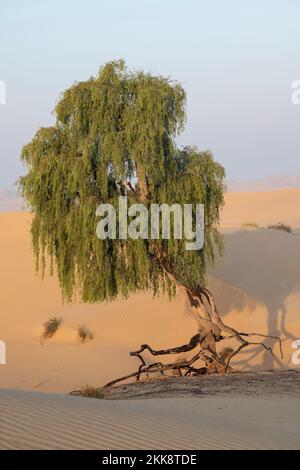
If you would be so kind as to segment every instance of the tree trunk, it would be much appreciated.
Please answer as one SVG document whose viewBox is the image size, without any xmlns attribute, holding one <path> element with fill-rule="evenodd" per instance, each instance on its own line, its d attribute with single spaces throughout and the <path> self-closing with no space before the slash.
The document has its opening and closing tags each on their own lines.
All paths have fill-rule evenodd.
<svg viewBox="0 0 300 470">
<path fill-rule="evenodd" d="M 130 353 L 131 356 L 135 356 L 140 360 L 141 364 L 137 371 L 123 377 L 114 380 L 106 384 L 105 387 L 113 386 L 117 383 L 135 377 L 138 381 L 143 373 L 148 377 L 149 374 L 157 373 L 164 375 L 166 371 L 177 370 L 180 376 L 183 370 L 185 375 L 191 375 L 207 373 L 223 373 L 236 372 L 230 365 L 231 360 L 236 355 L 244 348 L 250 345 L 259 345 L 266 349 L 273 355 L 272 348 L 268 346 L 263 342 L 253 342 L 248 339 L 252 336 L 275 339 L 279 341 L 280 352 L 282 357 L 281 338 L 264 335 L 259 333 L 241 333 L 224 323 L 218 312 L 214 299 L 210 291 L 205 288 L 193 289 L 178 282 L 168 265 L 166 256 L 162 252 L 158 252 L 153 244 L 153 255 L 164 273 L 178 288 L 184 289 L 188 297 L 196 321 L 198 325 L 198 333 L 192 337 L 189 343 L 181 346 L 162 350 L 155 350 L 147 344 L 142 345 L 139 350 Z M 198 345 L 199 351 L 189 359 L 170 363 L 155 362 L 147 365 L 142 355 L 143 351 L 147 350 L 154 356 L 159 356 L 177 354 L 194 350 Z M 149 188 L 147 178 L 140 164 L 136 162 L 136 169 L 138 181 L 138 197 L 141 202 L 147 201 L 149 195 Z M 237 345 L 236 349 L 232 350 L 226 355 L 217 351 L 217 343 L 232 338 L 236 339 Z M 201 362 L 201 367 L 194 367 L 197 361 Z"/>
<path fill-rule="evenodd" d="M 138 194 L 138 198 L 140 202 L 143 202 L 147 200 L 149 192 L 147 177 L 145 174 L 144 170 L 140 164 L 136 162 L 136 170 L 138 181 L 138 185 L 139 189 Z"/>
<path fill-rule="evenodd" d="M 142 374 L 147 375 L 157 373 L 164 375 L 168 371 L 172 371 L 176 370 L 180 376 L 184 373 L 185 376 L 190 375 L 218 373 L 232 373 L 236 371 L 230 366 L 230 360 L 245 347 L 252 345 L 260 345 L 267 350 L 273 355 L 272 348 L 267 346 L 264 342 L 254 342 L 243 339 L 253 336 L 276 339 L 279 343 L 280 351 L 282 358 L 282 347 L 280 338 L 256 333 L 241 333 L 224 323 L 220 317 L 215 304 L 212 294 L 205 288 L 195 291 L 183 286 L 186 291 L 192 307 L 197 312 L 195 317 L 198 324 L 198 333 L 191 338 L 188 344 L 172 348 L 160 350 L 154 350 L 149 344 L 142 344 L 139 350 L 131 352 L 130 355 L 138 358 L 141 363 L 137 371 L 109 382 L 104 387 L 109 387 L 123 381 L 134 377 L 139 381 Z M 199 351 L 189 359 L 169 363 L 155 362 L 147 365 L 142 355 L 143 351 L 148 350 L 154 356 L 159 356 L 177 354 L 187 352 L 194 350 L 198 345 Z M 222 354 L 217 352 L 216 343 L 235 337 L 238 343 L 237 349 L 231 351 L 227 357 Z M 199 361 L 203 364 L 199 367 L 194 367 L 195 363 Z M 222 333 L 229 333 L 229 336 L 223 336 Z M 208 304 L 208 309 L 205 303 L 205 300 Z"/>
</svg>

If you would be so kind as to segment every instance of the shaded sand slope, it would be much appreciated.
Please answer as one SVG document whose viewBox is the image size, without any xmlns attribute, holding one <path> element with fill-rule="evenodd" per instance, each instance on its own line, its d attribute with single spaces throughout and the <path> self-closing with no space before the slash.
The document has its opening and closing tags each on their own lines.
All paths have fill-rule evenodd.
<svg viewBox="0 0 300 470">
<path fill-rule="evenodd" d="M 291 343 L 300 336 L 300 236 L 276 230 L 240 230 L 225 234 L 225 243 L 226 249 L 222 262 L 218 263 L 213 275 L 222 281 L 212 280 L 217 301 L 227 322 L 234 324 L 242 331 L 261 331 L 268 334 L 282 337 L 285 356 L 283 361 L 276 360 L 268 352 L 260 353 L 259 358 L 255 355 L 256 363 L 262 369 L 271 369 L 276 366 L 288 365 L 293 366 L 290 360 L 292 352 Z M 246 351 L 241 356 L 246 355 L 247 361 L 250 356 Z"/>
<path fill-rule="evenodd" d="M 27 213 L 0 213 L 0 257 L 1 261 L 0 278 L 1 289 L 0 300 L 0 339 L 5 340 L 7 345 L 7 365 L 0 367 L 0 387 L 26 388 L 35 390 L 68 392 L 85 384 L 99 385 L 137 369 L 138 360 L 129 356 L 129 352 L 146 342 L 158 349 L 186 343 L 195 332 L 196 325 L 184 295 L 180 292 L 175 300 L 170 302 L 165 298 L 155 299 L 149 294 L 139 294 L 128 299 L 100 305 L 62 304 L 56 277 L 45 276 L 44 280 L 35 275 L 33 259 L 30 246 L 30 232 L 31 215 Z M 225 228 L 225 255 L 209 276 L 209 285 L 215 295 L 220 312 L 228 323 L 242 331 L 255 331 L 283 336 L 284 361 L 274 359 L 255 347 L 239 356 L 235 365 L 242 369 L 267 369 L 275 367 L 298 367 L 291 363 L 291 343 L 294 338 L 300 338 L 300 242 L 298 234 L 293 235 L 273 230 L 241 230 L 241 223 L 252 220 L 264 225 L 280 221 L 292 224 L 293 228 L 300 227 L 300 189 L 256 194 L 239 193 L 227 195 L 222 224 Z M 55 337 L 41 346 L 40 339 L 43 323 L 53 316 L 62 317 L 63 322 Z M 79 345 L 76 328 L 83 323 L 94 333 L 95 339 L 84 345 Z"/>
<path fill-rule="evenodd" d="M 274 400 L 238 398 L 173 398 L 157 400 L 111 401 L 90 399 L 51 394 L 10 390 L 0 390 L 0 449 L 171 449 L 296 449 L 300 447 L 299 424 L 300 413 L 297 400 Z"/>
</svg>

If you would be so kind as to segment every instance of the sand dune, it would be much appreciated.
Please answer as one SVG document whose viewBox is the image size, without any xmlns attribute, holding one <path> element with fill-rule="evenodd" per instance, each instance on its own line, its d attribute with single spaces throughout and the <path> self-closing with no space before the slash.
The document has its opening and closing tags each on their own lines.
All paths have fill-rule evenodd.
<svg viewBox="0 0 300 470">
<path fill-rule="evenodd" d="M 29 214 L 6 213 L 0 215 L 1 230 L 0 237 L 1 262 L 0 281 L 2 288 L 0 303 L 0 339 L 5 340 L 7 347 L 7 366 L 0 366 L 0 386 L 67 392 L 86 383 L 95 385 L 104 383 L 135 368 L 137 364 L 137 359 L 129 357 L 129 352 L 144 342 L 149 342 L 161 348 L 168 344 L 174 344 L 187 342 L 195 330 L 196 323 L 186 310 L 186 300 L 182 295 L 174 302 L 170 303 L 167 299 L 153 299 L 150 294 L 139 294 L 126 301 L 117 301 L 113 303 L 97 305 L 63 305 L 56 278 L 47 277 L 43 280 L 35 274 L 30 245 L 30 236 L 29 231 L 31 218 Z M 62 317 L 63 322 L 55 337 L 41 346 L 40 339 L 43 323 L 53 316 Z M 95 339 L 84 345 L 80 345 L 77 339 L 77 326 L 84 323 L 95 335 Z M 159 325 L 160 334 L 156 333 Z"/>
<path fill-rule="evenodd" d="M 117 376 L 123 375 L 135 369 L 137 365 L 136 358 L 129 357 L 129 352 L 146 341 L 156 348 L 170 347 L 187 342 L 194 333 L 196 326 L 185 298 L 181 292 L 172 303 L 165 298 L 155 299 L 149 294 L 139 294 L 127 300 L 98 305 L 63 305 L 56 278 L 47 276 L 43 279 L 35 275 L 33 259 L 30 246 L 30 231 L 31 216 L 27 213 L 0 213 L 0 254 L 1 263 L 0 280 L 1 286 L 0 309 L 0 338 L 7 343 L 7 365 L 0 367 L 0 387 L 10 387 L 46 391 L 67 392 L 85 384 L 101 385 Z M 245 194 L 228 194 L 222 221 L 225 232 L 226 251 L 223 258 L 209 276 L 209 284 L 216 297 L 219 309 L 227 323 L 246 331 L 255 331 L 283 336 L 284 359 L 275 359 L 258 347 L 239 356 L 235 365 L 242 370 L 269 369 L 275 367 L 298 367 L 291 363 L 291 342 L 300 336 L 299 308 L 300 304 L 300 243 L 298 235 L 272 230 L 248 230 L 240 228 L 243 221 L 252 219 L 265 224 L 281 221 L 292 224 L 293 228 L 300 227 L 299 213 L 300 190 L 288 190 L 269 193 Z M 63 322 L 55 337 L 41 345 L 40 338 L 43 323 L 53 316 L 62 317 Z M 95 339 L 84 345 L 78 343 L 76 328 L 83 323 L 94 333 Z M 275 352 L 279 352 L 275 344 Z"/>
<path fill-rule="evenodd" d="M 226 194 L 226 202 L 222 214 L 222 231 L 235 230 L 240 227 L 244 223 L 252 222 L 264 226 L 280 222 L 291 225 L 295 229 L 300 229 L 300 189 L 285 189 L 281 190 L 264 192 L 234 192 Z"/>
<path fill-rule="evenodd" d="M 281 189 L 296 188 L 300 187 L 300 176 L 272 176 L 270 177 L 266 177 L 258 180 L 241 182 L 229 180 L 226 184 L 229 192 L 259 192 L 272 191 Z"/>
<path fill-rule="evenodd" d="M 7 365 L 0 365 L 0 448 L 26 449 L 55 448 L 139 449 L 272 448 L 299 448 L 299 416 L 297 404 L 291 397 L 271 398 L 273 400 L 223 397 L 121 401 L 95 400 L 39 392 L 68 392 L 87 384 L 99 386 L 114 378 L 136 370 L 138 360 L 129 356 L 129 351 L 146 342 L 157 348 L 171 347 L 186 343 L 196 331 L 196 325 L 185 297 L 180 291 L 171 303 L 165 298 L 153 299 L 150 294 L 139 294 L 128 299 L 100 305 L 85 305 L 78 303 L 63 306 L 56 277 L 45 276 L 44 280 L 35 274 L 30 238 L 31 214 L 24 212 L 0 213 L 0 281 L 1 285 L 0 308 L 0 339 L 7 343 Z M 240 370 L 263 370 L 277 368 L 300 368 L 291 362 L 292 341 L 300 337 L 300 231 L 300 189 L 265 193 L 250 193 L 228 194 L 222 216 L 222 229 L 225 235 L 225 254 L 208 276 L 209 285 L 215 295 L 218 307 L 225 321 L 240 330 L 281 336 L 283 341 L 284 359 L 280 359 L 277 344 L 273 344 L 276 360 L 257 346 L 239 356 L 234 364 Z M 63 321 L 55 336 L 41 345 L 40 338 L 43 323 L 53 316 L 61 317 Z M 294 229 L 293 235 L 277 230 L 242 228 L 243 222 L 255 222 L 261 226 L 280 222 L 289 223 Z M 94 339 L 86 344 L 79 345 L 76 328 L 83 323 L 94 333 Z M 34 390 L 25 392 L 11 388 Z"/>
<path fill-rule="evenodd" d="M 299 408 L 296 401 L 273 400 L 238 398 L 174 398 L 155 400 L 113 401 L 82 398 L 54 394 L 8 390 L 0 390 L 0 449 L 165 449 L 298 449 L 300 444 L 299 429 Z"/>
</svg>

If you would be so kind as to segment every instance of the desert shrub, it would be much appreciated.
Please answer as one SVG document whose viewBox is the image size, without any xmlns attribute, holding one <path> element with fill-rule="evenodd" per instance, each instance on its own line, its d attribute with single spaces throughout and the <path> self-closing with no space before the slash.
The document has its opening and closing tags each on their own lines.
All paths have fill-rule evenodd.
<svg viewBox="0 0 300 470">
<path fill-rule="evenodd" d="M 277 223 L 279 224 L 272 225 L 268 225 L 267 229 L 272 229 L 281 230 L 286 232 L 290 234 L 292 233 L 292 229 L 291 226 L 281 223 Z"/>
<path fill-rule="evenodd" d="M 85 325 L 80 325 L 82 326 L 79 326 L 77 331 L 78 333 L 79 342 L 82 344 L 90 340 L 94 339 L 94 335 L 93 334 Z"/>
<path fill-rule="evenodd" d="M 45 322 L 43 326 L 44 328 L 43 332 L 41 336 L 41 343 L 42 343 L 46 340 L 52 338 L 55 334 L 57 330 L 61 324 L 62 323 L 62 319 L 61 318 L 53 317 L 54 318 L 50 318 L 47 322 Z"/>
<path fill-rule="evenodd" d="M 71 395 L 81 396 L 83 397 L 96 398 L 100 399 L 105 398 L 105 394 L 102 388 L 92 387 L 94 386 L 85 385 L 87 386 L 82 387 L 82 389 L 71 392 Z"/>
</svg>

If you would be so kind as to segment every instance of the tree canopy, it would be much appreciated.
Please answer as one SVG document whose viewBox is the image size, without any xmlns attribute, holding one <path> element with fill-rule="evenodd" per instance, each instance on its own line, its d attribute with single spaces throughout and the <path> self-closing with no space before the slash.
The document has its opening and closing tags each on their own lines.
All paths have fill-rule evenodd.
<svg viewBox="0 0 300 470">
<path fill-rule="evenodd" d="M 86 81 L 76 83 L 64 92 L 55 109 L 56 121 L 54 126 L 39 129 L 31 142 L 24 146 L 21 156 L 27 167 L 27 174 L 19 180 L 22 194 L 33 212 L 32 233 L 33 247 L 38 267 L 44 272 L 46 261 L 50 259 L 51 270 L 55 265 L 64 297 L 70 301 L 76 292 L 84 302 L 96 302 L 113 299 L 120 295 L 125 297 L 137 291 L 150 289 L 155 295 L 166 290 L 172 295 L 175 283 L 194 288 L 204 287 L 207 266 L 213 262 L 215 249 L 222 250 L 222 240 L 217 230 L 224 189 L 224 170 L 214 159 L 209 151 L 201 152 L 192 146 L 180 148 L 176 145 L 176 136 L 184 129 L 186 96 L 182 86 L 171 79 L 142 72 L 130 72 L 123 61 L 113 61 L 101 67 L 98 75 Z M 110 203 L 116 207 L 119 196 L 126 194 L 131 203 L 141 201 L 147 206 L 153 203 L 205 204 L 205 236 L 203 249 L 196 251 L 185 251 L 184 240 L 143 239 L 101 240 L 96 237 L 97 216 L 96 209 L 100 203 Z"/>
</svg>

